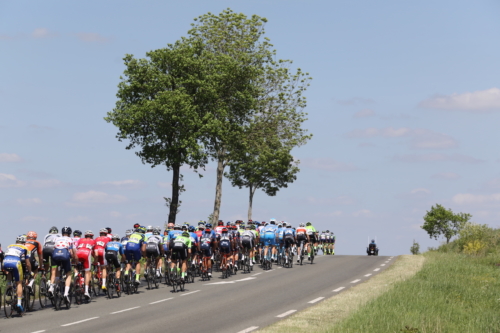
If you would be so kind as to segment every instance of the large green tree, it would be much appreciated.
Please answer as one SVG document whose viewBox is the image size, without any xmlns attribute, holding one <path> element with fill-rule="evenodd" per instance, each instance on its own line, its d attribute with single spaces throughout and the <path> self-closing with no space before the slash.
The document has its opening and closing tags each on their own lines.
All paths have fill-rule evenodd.
<svg viewBox="0 0 500 333">
<path fill-rule="evenodd" d="M 164 165 L 168 171 L 172 171 L 172 191 L 171 198 L 165 198 L 170 209 L 167 222 L 174 224 L 180 203 L 179 195 L 182 190 L 180 169 L 181 165 L 187 165 L 196 170 L 208 162 L 199 139 L 203 124 L 198 107 L 197 93 L 203 86 L 203 63 L 200 56 L 203 52 L 202 44 L 192 41 L 181 40 L 164 48 L 148 52 L 145 59 L 137 59 L 127 54 L 124 59 L 126 68 L 118 88 L 116 107 L 104 119 L 118 127 L 117 139 L 129 141 L 125 149 L 137 149 L 135 153 L 140 157 L 142 162 L 153 167 Z"/>
<path fill-rule="evenodd" d="M 205 51 L 202 56 L 204 67 L 204 75 L 210 84 L 204 89 L 199 91 L 199 103 L 203 121 L 202 138 L 206 153 L 217 163 L 216 178 L 216 187 L 212 222 L 214 223 L 219 219 L 222 191 L 222 184 L 225 168 L 235 155 L 239 154 L 245 149 L 242 137 L 258 108 L 258 100 L 262 93 L 262 88 L 258 83 L 264 72 L 266 64 L 272 61 L 273 53 L 268 42 L 263 37 L 265 19 L 255 15 L 248 17 L 243 14 L 238 14 L 228 9 L 217 15 L 208 13 L 197 18 L 188 34 L 188 39 L 204 46 Z"/>
<path fill-rule="evenodd" d="M 472 216 L 466 213 L 459 213 L 455 214 L 451 209 L 447 209 L 441 205 L 437 204 L 431 208 L 424 217 L 424 224 L 420 227 L 423 229 L 429 234 L 430 238 L 436 239 L 441 236 L 445 237 L 447 244 L 453 236 L 457 235 L 470 219 Z"/>
</svg>

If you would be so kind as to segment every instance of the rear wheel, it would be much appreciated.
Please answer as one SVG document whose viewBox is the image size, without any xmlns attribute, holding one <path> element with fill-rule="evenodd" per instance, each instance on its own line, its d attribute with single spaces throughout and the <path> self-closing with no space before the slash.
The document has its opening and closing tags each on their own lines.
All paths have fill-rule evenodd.
<svg viewBox="0 0 500 333">
<path fill-rule="evenodd" d="M 36 296 L 39 291 L 39 287 L 34 281 L 31 288 L 28 287 L 30 296 L 29 307 L 28 306 L 29 311 L 34 311 L 35 307 Z"/>
<path fill-rule="evenodd" d="M 47 281 L 45 277 L 43 277 L 40 279 L 39 286 L 39 300 L 40 306 L 41 308 L 45 308 L 47 305 L 47 298 L 48 286 Z"/>
<path fill-rule="evenodd" d="M 17 300 L 14 289 L 12 286 L 8 286 L 5 291 L 3 300 L 4 304 L 4 309 L 5 315 L 8 319 L 12 316 L 14 308 L 14 304 L 16 304 Z"/>
</svg>

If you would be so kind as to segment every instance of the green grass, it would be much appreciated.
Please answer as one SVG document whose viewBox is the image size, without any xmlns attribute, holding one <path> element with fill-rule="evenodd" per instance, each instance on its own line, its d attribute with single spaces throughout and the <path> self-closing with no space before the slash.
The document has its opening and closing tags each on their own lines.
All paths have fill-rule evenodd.
<svg viewBox="0 0 500 333">
<path fill-rule="evenodd" d="M 330 327 L 325 327 L 325 332 L 368 332 L 372 333 L 405 332 L 421 333 L 434 332 L 500 332 L 500 268 L 493 263 L 500 262 L 500 258 L 492 255 L 485 257 L 470 256 L 452 252 L 442 253 L 434 250 L 425 254 L 427 260 L 421 270 L 410 279 L 395 284 L 393 288 L 386 293 L 364 305 L 361 309 L 342 321 Z"/>
</svg>

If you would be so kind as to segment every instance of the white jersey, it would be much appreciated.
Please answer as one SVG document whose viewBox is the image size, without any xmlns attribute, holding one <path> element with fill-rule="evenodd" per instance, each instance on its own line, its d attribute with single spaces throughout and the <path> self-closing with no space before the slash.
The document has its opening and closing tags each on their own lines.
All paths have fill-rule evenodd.
<svg viewBox="0 0 500 333">
<path fill-rule="evenodd" d="M 55 249 L 68 249 L 68 250 L 73 248 L 73 242 L 72 238 L 66 236 L 62 236 L 55 239 Z"/>
<path fill-rule="evenodd" d="M 256 238 L 255 237 L 255 235 L 253 231 L 249 230 L 245 230 L 242 234 L 242 238 L 246 238 L 250 237 L 252 239 Z"/>
<path fill-rule="evenodd" d="M 151 243 L 158 244 L 162 243 L 163 241 L 162 237 L 159 235 L 152 235 L 147 239 L 147 243 Z"/>
<path fill-rule="evenodd" d="M 44 241 L 44 245 L 48 243 L 54 244 L 56 239 L 63 236 L 60 234 L 49 234 L 45 236 Z"/>
</svg>

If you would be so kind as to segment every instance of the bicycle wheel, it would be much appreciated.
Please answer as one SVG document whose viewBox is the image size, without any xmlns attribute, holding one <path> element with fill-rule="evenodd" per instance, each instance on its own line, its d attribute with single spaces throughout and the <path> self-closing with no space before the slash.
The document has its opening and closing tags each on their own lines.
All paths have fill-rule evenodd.
<svg viewBox="0 0 500 333">
<path fill-rule="evenodd" d="M 16 297 L 14 288 L 12 286 L 8 286 L 5 291 L 3 300 L 4 302 L 4 308 L 5 316 L 9 319 L 12 315 L 14 310 L 14 306 L 17 302 L 17 297 Z"/>
<path fill-rule="evenodd" d="M 106 282 L 106 293 L 109 299 L 112 299 L 113 297 L 114 292 L 115 288 L 115 280 L 114 273 L 113 273 L 109 275 Z"/>
<path fill-rule="evenodd" d="M 173 292 L 176 292 L 177 290 L 177 286 L 178 278 L 176 268 L 170 274 L 170 282 L 172 286 L 173 290 Z"/>
<path fill-rule="evenodd" d="M 24 309 L 23 314 L 27 312 L 28 310 L 31 311 L 31 301 L 32 299 L 30 289 L 28 286 L 23 286 L 23 297 L 22 301 L 23 309 Z M 34 300 L 34 297 L 33 298 Z"/>
<path fill-rule="evenodd" d="M 132 291 L 131 280 L 131 276 L 130 274 L 126 274 L 124 278 L 125 291 L 127 295 L 130 295 Z"/>
<path fill-rule="evenodd" d="M 152 283 L 151 268 L 152 270 L 151 264 L 147 266 L 145 270 L 145 278 L 147 282 L 148 286 L 148 289 L 151 290 L 152 288 Z"/>
<path fill-rule="evenodd" d="M 71 283 L 70 288 L 68 292 L 68 299 L 65 298 L 67 297 L 63 297 L 64 302 L 66 306 L 66 309 L 70 309 L 71 308 L 72 300 L 74 292 L 74 285 L 75 284 Z"/>
<path fill-rule="evenodd" d="M 48 289 L 47 280 L 44 275 L 40 280 L 39 283 L 39 300 L 40 306 L 41 308 L 45 308 L 47 305 L 47 295 Z"/>
<path fill-rule="evenodd" d="M 81 285 L 77 284 L 75 287 L 73 295 L 75 300 L 75 304 L 80 305 L 83 303 L 83 295 L 84 291 Z"/>
<path fill-rule="evenodd" d="M 39 287 L 34 281 L 33 284 L 31 288 L 29 288 L 30 296 L 30 300 L 28 308 L 29 311 L 34 311 L 35 307 L 36 295 L 39 294 Z"/>
<path fill-rule="evenodd" d="M 62 295 L 60 292 L 60 284 L 57 284 L 54 288 L 53 296 L 55 309 L 58 310 L 60 310 L 62 302 Z"/>
<path fill-rule="evenodd" d="M 315 253 L 314 249 L 311 253 L 311 259 L 310 264 L 314 264 L 313 263 L 315 257 Z"/>
</svg>

